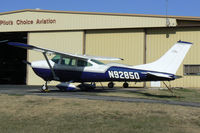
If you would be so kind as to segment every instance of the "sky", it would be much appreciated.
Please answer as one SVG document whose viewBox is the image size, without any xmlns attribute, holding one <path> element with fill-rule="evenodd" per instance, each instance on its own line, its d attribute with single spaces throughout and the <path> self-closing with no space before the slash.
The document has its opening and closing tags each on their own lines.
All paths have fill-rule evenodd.
<svg viewBox="0 0 200 133">
<path fill-rule="evenodd" d="M 182 16 L 200 16 L 200 0 L 1 0 L 0 5 L 0 12 L 4 12 L 17 10 L 26 9 L 35 9 L 37 8 L 47 10 L 73 11 L 99 12 L 118 13 L 142 14 L 164 15 L 166 15 L 166 1 L 168 1 L 168 10 L 167 14 L 169 15 Z"/>
</svg>

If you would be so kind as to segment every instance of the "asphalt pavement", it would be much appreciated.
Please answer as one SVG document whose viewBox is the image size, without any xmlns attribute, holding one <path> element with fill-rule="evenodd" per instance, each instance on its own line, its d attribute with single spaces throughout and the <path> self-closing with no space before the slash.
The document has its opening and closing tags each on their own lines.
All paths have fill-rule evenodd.
<svg viewBox="0 0 200 133">
<path fill-rule="evenodd" d="M 70 98 L 76 98 L 81 99 L 96 100 L 113 101 L 126 102 L 130 102 L 149 103 L 166 104 L 173 105 L 177 105 L 195 107 L 200 107 L 200 103 L 192 102 L 173 101 L 163 100 L 157 100 L 141 98 L 119 97 L 121 96 L 101 96 L 96 94 L 101 93 L 113 92 L 122 91 L 130 91 L 134 93 L 135 92 L 140 91 L 145 89 L 143 88 L 139 88 L 141 89 L 135 88 L 127 88 L 129 89 L 121 88 L 116 88 L 112 89 L 106 88 L 98 88 L 95 90 L 88 92 L 83 92 L 78 89 L 74 91 L 70 92 L 63 92 L 59 91 L 56 87 L 52 86 L 48 87 L 50 88 L 50 92 L 46 93 L 41 92 L 40 87 L 41 86 L 35 86 L 17 85 L 0 85 L 0 94 L 20 95 L 30 95 L 47 96 L 51 97 Z"/>
</svg>

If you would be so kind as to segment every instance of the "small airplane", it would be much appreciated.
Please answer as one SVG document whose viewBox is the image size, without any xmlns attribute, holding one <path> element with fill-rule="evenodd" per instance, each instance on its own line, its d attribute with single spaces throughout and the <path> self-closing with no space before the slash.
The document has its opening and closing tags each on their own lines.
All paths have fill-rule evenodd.
<svg viewBox="0 0 200 133">
<path fill-rule="evenodd" d="M 77 86 L 82 90 L 93 89 L 96 87 L 95 82 L 109 82 L 108 85 L 109 88 L 113 88 L 114 84 L 113 82 L 117 81 L 124 82 L 122 87 L 126 88 L 129 87 L 128 82 L 132 81 L 134 82 L 157 81 L 169 81 L 174 80 L 179 77 L 175 75 L 185 56 L 189 50 L 193 43 L 189 42 L 179 41 L 173 45 L 164 55 L 157 60 L 151 63 L 141 65 L 133 66 L 126 65 L 115 63 L 103 64 L 100 60 L 112 61 L 119 60 L 123 60 L 122 58 L 106 57 L 96 56 L 80 55 L 68 53 L 59 52 L 52 50 L 38 47 L 22 43 L 14 42 L 8 42 L 8 45 L 24 48 L 30 50 L 34 50 L 40 52 L 44 55 L 45 60 L 31 62 L 31 63 L 27 62 L 32 68 L 35 73 L 45 81 L 45 84 L 40 88 L 44 91 L 48 91 L 48 87 L 47 83 L 52 80 L 62 82 L 56 86 L 62 91 L 67 90 L 72 90 L 76 89 L 76 86 L 70 83 L 78 82 L 82 84 Z M 51 59 L 48 59 L 47 54 L 52 54 L 56 55 Z M 91 82 L 91 84 L 87 84 L 86 82 Z M 171 89 L 165 84 L 169 90 Z"/>
</svg>

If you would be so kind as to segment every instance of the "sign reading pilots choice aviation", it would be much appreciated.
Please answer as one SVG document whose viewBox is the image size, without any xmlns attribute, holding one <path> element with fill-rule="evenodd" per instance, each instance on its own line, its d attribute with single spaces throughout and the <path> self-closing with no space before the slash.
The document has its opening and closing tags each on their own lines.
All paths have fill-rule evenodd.
<svg viewBox="0 0 200 133">
<path fill-rule="evenodd" d="M 42 18 L 43 19 L 34 19 L 36 20 L 28 19 L 24 19 L 10 20 L 0 19 L 0 26 L 4 26 L 19 25 L 27 25 L 42 24 L 56 24 L 56 19 L 52 19 L 50 18 L 46 19 Z"/>
</svg>

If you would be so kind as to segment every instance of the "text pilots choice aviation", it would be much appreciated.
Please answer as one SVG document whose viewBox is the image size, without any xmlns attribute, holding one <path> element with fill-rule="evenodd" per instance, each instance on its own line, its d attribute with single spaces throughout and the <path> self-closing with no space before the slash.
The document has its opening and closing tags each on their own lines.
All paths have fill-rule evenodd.
<svg viewBox="0 0 200 133">
<path fill-rule="evenodd" d="M 95 82 L 104 82 L 108 81 L 108 87 L 110 88 L 114 87 L 114 81 L 119 81 L 124 82 L 123 87 L 126 88 L 129 86 L 127 82 L 132 81 L 136 82 L 149 81 L 169 81 L 174 80 L 178 77 L 175 75 L 185 56 L 189 50 L 193 43 L 187 42 L 179 41 L 173 45 L 166 53 L 157 60 L 151 63 L 141 65 L 133 66 L 126 65 L 115 63 L 104 64 L 98 60 L 105 60 L 109 61 L 122 60 L 121 58 L 107 57 L 92 56 L 72 54 L 70 53 L 65 53 L 43 48 L 38 47 L 31 45 L 15 42 L 10 42 L 7 44 L 14 46 L 24 48 L 30 50 L 34 50 L 40 52 L 44 55 L 45 60 L 36 61 L 29 63 L 35 73 L 45 81 L 45 83 L 42 87 L 43 92 L 48 90 L 47 82 L 53 80 L 62 82 L 56 86 L 61 90 L 72 90 L 76 88 L 76 86 L 70 83 L 77 82 L 82 83 L 78 86 L 81 90 L 94 89 L 95 87 Z M 50 60 L 47 58 L 47 54 L 55 54 L 55 56 Z M 91 82 L 91 84 L 86 84 L 86 82 Z"/>
</svg>

